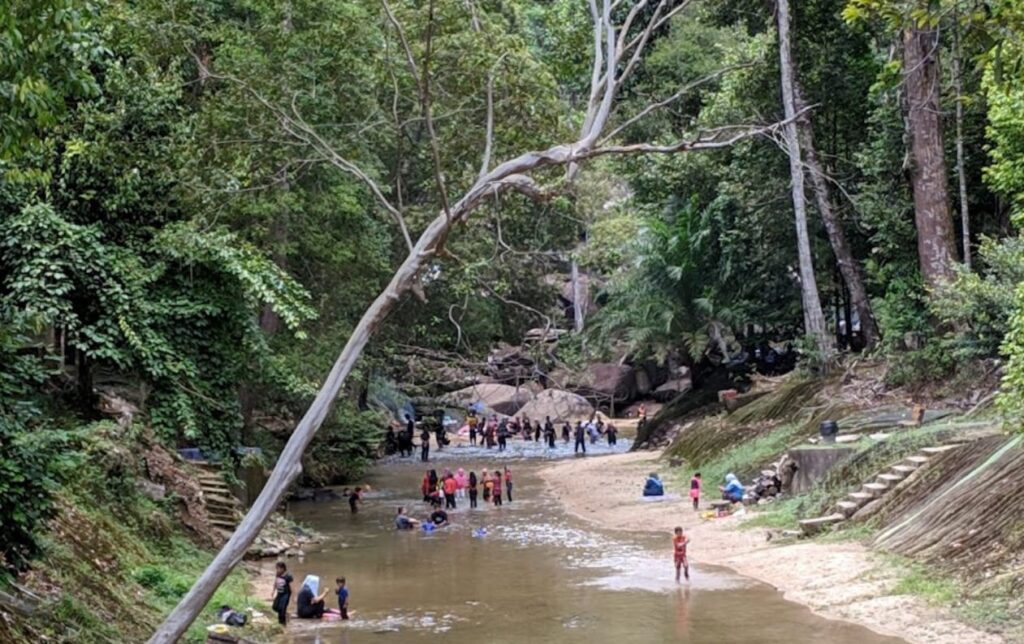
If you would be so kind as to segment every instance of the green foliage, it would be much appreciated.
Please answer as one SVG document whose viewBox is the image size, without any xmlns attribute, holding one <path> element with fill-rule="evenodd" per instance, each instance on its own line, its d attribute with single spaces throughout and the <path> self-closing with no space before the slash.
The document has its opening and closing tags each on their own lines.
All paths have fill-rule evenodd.
<svg viewBox="0 0 1024 644">
<path fill-rule="evenodd" d="M 380 412 L 362 412 L 346 401 L 339 401 L 334 410 L 332 416 L 321 428 L 302 461 L 304 476 L 315 487 L 359 479 L 378 455 L 387 425 L 387 420 Z"/>
<path fill-rule="evenodd" d="M 89 66 L 107 53 L 101 44 L 94 23 L 95 5 L 83 0 L 21 0 L 0 4 L 0 162 L 38 147 L 38 137 L 42 129 L 54 126 L 72 100 L 94 96 L 99 88 Z"/>
</svg>

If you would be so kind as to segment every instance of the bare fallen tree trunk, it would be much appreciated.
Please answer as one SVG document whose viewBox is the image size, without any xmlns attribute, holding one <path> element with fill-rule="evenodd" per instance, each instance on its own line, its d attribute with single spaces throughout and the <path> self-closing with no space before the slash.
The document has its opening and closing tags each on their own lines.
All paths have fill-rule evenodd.
<svg viewBox="0 0 1024 644">
<path fill-rule="evenodd" d="M 728 126 L 702 132 L 692 139 L 666 145 L 645 144 L 609 145 L 600 137 L 608 124 L 617 90 L 636 65 L 651 34 L 687 6 L 689 1 L 660 0 L 643 25 L 632 24 L 649 2 L 642 0 L 634 4 L 616 38 L 617 27 L 612 21 L 612 0 L 604 0 L 600 10 L 595 0 L 589 1 L 594 27 L 592 90 L 583 131 L 578 140 L 523 154 L 503 162 L 488 171 L 491 142 L 487 140 L 482 172 L 459 200 L 449 205 L 443 200 L 438 216 L 427 226 L 386 287 L 363 314 L 315 398 L 287 442 L 265 487 L 239 526 L 185 596 L 152 635 L 151 644 L 177 642 L 210 599 L 217 588 L 237 564 L 278 505 L 291 482 L 301 473 L 301 456 L 330 411 L 343 384 L 370 339 L 405 293 L 420 289 L 419 276 L 443 251 L 447 238 L 456 225 L 464 222 L 479 206 L 501 192 L 514 191 L 533 198 L 545 192 L 527 173 L 541 168 L 572 165 L 593 157 L 612 154 L 671 153 L 724 148 L 749 137 L 773 134 L 782 124 L 755 126 Z M 319 151 L 325 161 L 365 182 L 376 200 L 395 218 L 405 236 L 406 228 L 400 211 L 390 203 L 368 174 L 329 145 L 296 111 L 288 114 L 257 95 L 257 100 L 280 117 L 285 131 Z M 385 1 L 384 8 L 404 42 L 404 36 Z"/>
<path fill-rule="evenodd" d="M 791 175 L 791 188 L 797 237 L 800 283 L 803 307 L 805 332 L 813 341 L 822 364 L 827 364 L 834 350 L 833 340 L 827 329 L 818 291 L 810 246 L 806 209 L 803 164 L 797 130 L 797 112 L 794 88 L 794 68 L 791 52 L 790 29 L 790 12 L 788 0 L 777 0 L 777 15 L 782 97 L 786 123 L 783 133 L 787 148 Z"/>
</svg>

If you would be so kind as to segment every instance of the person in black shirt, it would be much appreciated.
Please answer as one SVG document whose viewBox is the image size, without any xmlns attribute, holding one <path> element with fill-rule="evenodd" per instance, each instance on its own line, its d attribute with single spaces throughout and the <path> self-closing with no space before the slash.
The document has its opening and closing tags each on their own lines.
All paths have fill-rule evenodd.
<svg viewBox="0 0 1024 644">
<path fill-rule="evenodd" d="M 449 522 L 448 515 L 444 510 L 437 508 L 430 516 L 430 520 L 435 526 L 440 527 L 446 526 Z"/>
<path fill-rule="evenodd" d="M 315 588 L 319 586 L 319 579 L 312 575 L 308 575 L 305 580 L 297 598 L 297 613 L 299 618 L 308 619 L 321 619 L 325 611 L 325 605 L 324 601 L 327 591 L 319 595 L 315 595 Z"/>
<path fill-rule="evenodd" d="M 429 461 L 430 439 L 430 433 L 428 429 L 424 428 L 421 433 L 420 437 L 421 441 L 421 461 L 425 462 Z"/>
<path fill-rule="evenodd" d="M 581 449 L 584 454 L 586 453 L 586 446 L 585 437 L 586 433 L 583 425 L 581 421 L 578 421 L 575 431 L 575 436 L 574 453 L 578 453 Z"/>
<path fill-rule="evenodd" d="M 287 572 L 287 565 L 283 562 L 276 563 L 276 573 L 274 585 L 274 594 L 272 606 L 273 610 L 277 613 L 279 624 L 285 625 L 287 620 L 287 609 L 292 592 L 291 585 L 294 576 Z"/>
<path fill-rule="evenodd" d="M 356 514 L 358 511 L 358 506 L 362 501 L 362 487 L 356 487 L 354 491 L 350 494 L 348 500 L 352 514 Z"/>
</svg>

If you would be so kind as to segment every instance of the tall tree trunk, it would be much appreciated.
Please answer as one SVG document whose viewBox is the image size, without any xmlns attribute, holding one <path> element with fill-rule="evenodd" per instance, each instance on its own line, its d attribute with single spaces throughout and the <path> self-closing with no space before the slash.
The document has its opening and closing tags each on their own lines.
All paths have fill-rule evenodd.
<svg viewBox="0 0 1024 644">
<path fill-rule="evenodd" d="M 949 202 L 947 170 L 944 154 L 944 146 L 939 97 L 940 81 L 938 58 L 938 33 L 935 28 L 914 28 L 904 30 L 904 69 L 912 163 L 911 172 L 920 267 L 923 279 L 928 287 L 934 288 L 952 280 L 956 255 L 953 225 Z"/>
<path fill-rule="evenodd" d="M 778 28 L 781 82 L 784 113 L 786 120 L 784 132 L 790 164 L 792 197 L 794 208 L 805 333 L 812 338 L 823 362 L 827 362 L 833 351 L 834 343 L 826 327 L 815 276 L 809 238 L 804 187 L 804 174 L 795 118 L 797 113 L 794 92 L 794 68 L 791 53 L 790 30 L 790 12 L 788 0 L 778 0 Z"/>
<path fill-rule="evenodd" d="M 972 263 L 970 233 L 970 215 L 967 194 L 963 126 L 962 56 L 960 40 L 960 28 L 958 15 L 954 4 L 954 31 L 953 76 L 956 102 L 955 106 L 956 138 L 956 166 L 958 181 L 962 236 L 963 260 L 965 267 L 970 271 Z"/>
<path fill-rule="evenodd" d="M 287 249 L 289 224 L 287 212 L 283 212 L 272 220 L 270 234 L 274 263 L 285 272 L 288 267 Z M 243 440 L 248 442 L 253 438 L 250 434 L 253 424 L 254 413 L 259 394 L 256 387 L 250 382 L 244 382 L 239 390 L 239 402 L 243 420 Z M 263 334 L 269 339 L 281 330 L 282 324 L 280 317 L 269 304 L 264 303 L 259 314 L 259 326 Z M 287 181 L 281 186 L 281 190 L 288 190 L 289 185 Z"/>
<path fill-rule="evenodd" d="M 585 313 L 584 306 L 585 289 L 580 278 L 578 265 L 576 259 L 571 259 L 571 280 L 573 303 L 573 308 L 574 328 L 577 333 L 582 332 L 584 328 L 584 317 Z"/>
<path fill-rule="evenodd" d="M 826 172 L 817 154 L 811 118 L 804 99 L 801 86 L 793 70 L 793 90 L 796 107 L 801 113 L 797 123 L 800 145 L 805 156 L 805 162 L 814 192 L 817 206 L 838 264 L 840 273 L 849 293 L 850 302 L 857 313 L 866 348 L 870 349 L 879 343 L 881 334 L 868 297 L 860 264 L 854 258 L 840 218 L 834 206 Z M 852 328 L 848 326 L 846 332 L 852 339 Z"/>
</svg>

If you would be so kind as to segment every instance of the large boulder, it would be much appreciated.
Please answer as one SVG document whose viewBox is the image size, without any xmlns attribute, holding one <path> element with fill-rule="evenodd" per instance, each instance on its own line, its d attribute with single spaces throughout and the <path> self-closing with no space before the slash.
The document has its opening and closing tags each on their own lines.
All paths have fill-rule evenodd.
<svg viewBox="0 0 1024 644">
<path fill-rule="evenodd" d="M 500 414 L 507 415 L 514 415 L 533 398 L 534 388 L 525 386 L 516 387 L 511 385 L 496 384 L 478 384 L 458 390 L 446 395 L 443 399 L 445 403 L 462 409 L 466 409 L 474 405 L 481 405 Z"/>
<path fill-rule="evenodd" d="M 690 378 L 678 378 L 668 381 L 654 390 L 651 395 L 656 401 L 664 403 L 672 400 L 681 394 L 691 389 L 692 385 Z"/>
<path fill-rule="evenodd" d="M 535 420 L 539 420 L 550 416 L 553 422 L 558 422 L 588 418 L 594 413 L 594 408 L 585 398 L 569 391 L 554 389 L 548 389 L 543 391 L 519 410 L 519 415 Z"/>
<path fill-rule="evenodd" d="M 582 396 L 598 405 L 604 405 L 631 401 L 636 397 L 637 389 L 636 376 L 633 367 L 612 363 L 591 363 L 580 371 L 572 372 L 557 370 L 551 374 L 550 379 L 557 385 Z"/>
</svg>

